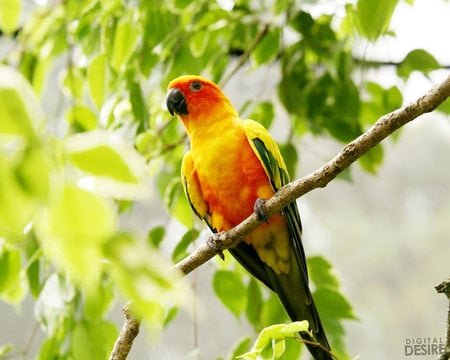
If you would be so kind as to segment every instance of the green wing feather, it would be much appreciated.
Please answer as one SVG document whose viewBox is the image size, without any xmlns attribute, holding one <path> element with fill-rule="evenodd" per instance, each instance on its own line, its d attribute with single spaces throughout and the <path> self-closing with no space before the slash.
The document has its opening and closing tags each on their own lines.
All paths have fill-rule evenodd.
<svg viewBox="0 0 450 360">
<path fill-rule="evenodd" d="M 330 348 L 309 288 L 309 282 L 305 255 L 302 243 L 302 227 L 299 213 L 296 203 L 292 203 L 282 210 L 287 219 L 291 240 L 292 251 L 291 258 L 291 270 L 289 274 L 278 275 L 259 259 L 254 249 L 246 244 L 240 243 L 237 248 L 232 250 L 233 255 L 251 272 L 277 293 L 287 312 L 292 320 L 308 320 L 311 328 L 315 334 L 313 339 L 308 334 L 300 333 L 306 341 L 317 341 L 325 348 Z M 245 120 L 243 124 L 249 143 L 262 165 L 275 192 L 290 181 L 286 166 L 276 143 L 266 129 L 257 122 L 250 120 Z M 308 348 L 315 359 L 326 360 L 331 360 L 332 358 L 329 352 L 307 343 Z"/>
<path fill-rule="evenodd" d="M 268 177 L 275 192 L 290 181 L 289 175 L 285 164 L 279 149 L 275 141 L 267 130 L 260 124 L 252 120 L 245 120 L 243 124 L 247 137 L 252 148 L 262 165 Z M 301 220 L 297 206 L 294 201 L 283 210 L 287 218 L 291 235 L 293 239 L 294 246 L 302 259 L 301 263 L 306 282 L 308 280 L 307 270 L 304 251 L 301 238 L 302 230 Z"/>
<path fill-rule="evenodd" d="M 268 131 L 260 124 L 252 120 L 244 120 L 243 125 L 245 132 L 250 144 L 263 166 L 273 186 L 274 190 L 277 190 L 289 182 L 289 177 L 286 166 L 276 143 Z"/>
</svg>

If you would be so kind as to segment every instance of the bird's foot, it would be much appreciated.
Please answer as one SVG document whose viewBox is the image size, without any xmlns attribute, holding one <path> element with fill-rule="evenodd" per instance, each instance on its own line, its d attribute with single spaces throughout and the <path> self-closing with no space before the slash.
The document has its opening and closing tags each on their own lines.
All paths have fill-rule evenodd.
<svg viewBox="0 0 450 360">
<path fill-rule="evenodd" d="M 256 199 L 254 206 L 254 211 L 256 216 L 259 221 L 263 221 L 269 224 L 269 218 L 265 204 L 267 200 L 265 199 L 260 198 Z"/>
<path fill-rule="evenodd" d="M 222 260 L 225 260 L 225 257 L 221 248 L 220 245 L 222 241 L 220 238 L 220 236 L 223 232 L 219 233 L 214 233 L 210 236 L 207 238 L 206 243 Z"/>
</svg>

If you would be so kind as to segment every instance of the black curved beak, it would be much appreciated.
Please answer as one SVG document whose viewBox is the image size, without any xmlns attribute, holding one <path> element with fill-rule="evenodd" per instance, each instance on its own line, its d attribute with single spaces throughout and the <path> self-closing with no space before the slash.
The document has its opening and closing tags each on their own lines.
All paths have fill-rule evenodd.
<svg viewBox="0 0 450 360">
<path fill-rule="evenodd" d="M 169 90 L 169 91 L 166 98 L 166 105 L 170 114 L 173 116 L 174 114 L 183 115 L 187 115 L 188 113 L 186 101 L 186 99 L 182 93 L 178 88 L 173 88 Z"/>
</svg>

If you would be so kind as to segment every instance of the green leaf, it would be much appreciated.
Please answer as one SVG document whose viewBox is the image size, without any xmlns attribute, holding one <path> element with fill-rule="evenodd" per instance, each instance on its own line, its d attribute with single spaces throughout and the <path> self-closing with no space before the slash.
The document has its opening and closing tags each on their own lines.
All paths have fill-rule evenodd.
<svg viewBox="0 0 450 360">
<path fill-rule="evenodd" d="M 118 137 L 104 131 L 97 130 L 74 135 L 65 140 L 66 149 L 70 159 L 77 168 L 84 172 L 86 176 L 82 178 L 81 186 L 94 190 L 104 195 L 111 196 L 121 199 L 138 199 L 148 196 L 148 188 L 145 182 L 147 175 L 146 165 L 142 158 L 136 150 Z"/>
<path fill-rule="evenodd" d="M 105 99 L 106 90 L 107 86 L 106 77 L 106 56 L 103 52 L 93 58 L 87 69 L 87 77 L 90 95 L 98 110 L 101 108 Z"/>
<path fill-rule="evenodd" d="M 165 190 L 164 195 L 164 201 L 166 205 L 170 210 L 173 215 L 179 221 L 187 228 L 192 228 L 194 223 L 194 219 L 195 215 L 182 189 L 181 181 L 179 176 L 170 180 Z"/>
<path fill-rule="evenodd" d="M 233 347 L 230 353 L 226 358 L 226 360 L 235 360 L 238 356 L 242 354 L 249 349 L 252 339 L 250 336 L 245 336 L 238 340 L 238 341 Z"/>
<path fill-rule="evenodd" d="M 333 352 L 340 358 L 349 358 L 346 353 L 344 340 L 345 330 L 342 323 L 342 319 L 356 319 L 351 306 L 345 298 L 336 290 L 322 288 L 313 293 L 316 306 L 321 317 L 324 328 L 327 329 L 327 333 L 330 341 L 333 345 Z"/>
<path fill-rule="evenodd" d="M 141 132 L 149 128 L 149 115 L 147 105 L 143 92 L 139 83 L 135 80 L 133 75 L 130 72 L 127 77 L 127 87 L 129 92 L 131 107 L 133 114 L 135 118 L 139 123 L 138 132 Z"/>
<path fill-rule="evenodd" d="M 260 285 L 257 280 L 252 277 L 247 288 L 247 303 L 246 312 L 247 318 L 254 328 L 258 328 L 260 323 L 260 315 L 262 307 L 263 301 Z"/>
<path fill-rule="evenodd" d="M 342 319 L 355 319 L 351 305 L 339 290 L 339 282 L 333 271 L 331 264 L 325 258 L 318 256 L 308 258 L 308 267 L 310 271 L 311 278 L 315 285 L 316 290 L 313 295 L 314 299 L 322 320 L 324 326 L 327 330 L 328 336 L 330 341 L 333 345 L 333 351 L 340 358 L 347 358 L 344 340 L 345 330 L 342 323 Z"/>
<path fill-rule="evenodd" d="M 0 359 L 6 358 L 5 357 L 6 355 L 11 352 L 14 348 L 15 347 L 11 344 L 7 344 L 0 346 Z"/>
<path fill-rule="evenodd" d="M 137 183 L 138 179 L 122 153 L 114 146 L 113 139 L 108 137 L 107 134 L 100 132 L 90 132 L 88 133 L 75 135 L 68 139 L 66 143 L 69 155 L 74 164 L 80 169 L 95 176 L 108 177 L 120 182 L 131 183 Z"/>
<path fill-rule="evenodd" d="M 158 248 L 162 241 L 165 235 L 165 227 L 163 226 L 156 226 L 149 231 L 147 235 L 148 243 L 152 245 L 153 247 Z"/>
<path fill-rule="evenodd" d="M 306 321 L 296 321 L 291 323 L 284 326 L 281 330 L 282 333 L 286 336 L 290 336 L 290 337 L 294 336 L 299 332 L 308 332 L 309 326 L 308 322 Z"/>
<path fill-rule="evenodd" d="M 30 290 L 30 294 L 34 297 L 38 296 L 42 288 L 42 285 L 40 277 L 41 271 L 41 263 L 39 259 L 40 258 L 37 258 L 28 265 L 27 271 L 28 285 Z"/>
<path fill-rule="evenodd" d="M 77 67 L 72 65 L 68 69 L 64 69 L 61 73 L 62 84 L 62 88 L 65 94 L 69 97 L 71 97 L 77 100 L 81 100 L 83 97 L 84 83 L 84 75 L 81 69 Z"/>
<path fill-rule="evenodd" d="M 293 144 L 291 143 L 284 143 L 286 144 L 281 144 L 279 145 L 280 151 L 284 160 L 289 174 L 291 179 L 295 177 L 297 166 L 298 168 L 298 155 L 297 150 Z"/>
<path fill-rule="evenodd" d="M 75 127 L 75 129 L 81 132 L 84 131 L 88 131 L 97 128 L 97 117 L 94 113 L 89 107 L 82 105 L 77 105 L 70 108 L 66 115 L 67 120 L 71 125 Z"/>
<path fill-rule="evenodd" d="M 91 320 L 84 319 L 76 324 L 72 336 L 72 354 L 74 360 L 97 359 L 108 359 L 110 352 L 118 333 L 117 329 L 113 323 L 101 319 Z"/>
<path fill-rule="evenodd" d="M 278 359 L 282 356 L 285 351 L 286 347 L 286 343 L 284 339 L 280 340 L 278 340 L 273 342 L 272 345 L 272 349 L 273 349 L 271 358 L 274 359 Z"/>
<path fill-rule="evenodd" d="M 103 280 L 100 287 L 99 285 L 95 292 L 89 293 L 85 293 L 85 297 L 84 312 L 85 316 L 93 319 L 101 317 L 103 314 L 107 313 L 110 309 L 115 300 L 115 289 L 110 278 L 106 279 L 108 280 Z"/>
<path fill-rule="evenodd" d="M 223 56 L 219 53 L 216 53 L 215 56 L 211 56 L 211 61 L 209 62 L 208 71 L 211 75 L 211 78 L 214 82 L 219 83 L 220 79 L 223 77 L 224 73 L 227 68 L 229 61 L 230 57 L 228 56 Z"/>
<path fill-rule="evenodd" d="M 145 158 L 150 159 L 154 156 L 155 153 L 158 154 L 158 151 L 161 149 L 163 141 L 160 135 L 156 129 L 150 128 L 138 134 L 135 139 L 135 145 L 137 149 Z"/>
<path fill-rule="evenodd" d="M 50 181 L 49 177 L 50 175 L 50 170 L 48 162 L 43 151 L 38 147 L 26 151 L 22 160 L 16 169 L 16 177 L 18 182 L 31 198 L 41 201 L 45 201 L 49 193 Z"/>
<path fill-rule="evenodd" d="M 179 10 L 183 10 L 192 3 L 191 1 L 187 0 L 173 0 L 171 1 L 174 7 Z"/>
<path fill-rule="evenodd" d="M 0 154 L 0 234 L 4 236 L 10 241 L 19 239 L 23 237 L 25 227 L 32 219 L 41 203 L 45 201 L 49 192 L 49 166 L 40 147 L 23 149 L 19 147 L 6 159 Z M 0 150 L 2 147 L 2 143 L 0 139 Z M 13 149 L 16 147 L 11 143 Z"/>
<path fill-rule="evenodd" d="M 304 11 L 300 10 L 302 11 L 299 11 L 294 15 L 290 21 L 289 25 L 295 30 L 299 33 L 306 37 L 312 37 L 311 33 L 314 26 L 314 20 L 312 16 L 308 13 Z"/>
<path fill-rule="evenodd" d="M 383 88 L 380 84 L 372 82 L 367 82 L 366 87 L 367 90 L 370 95 L 370 99 L 362 104 L 361 119 L 364 124 L 372 125 L 379 117 L 401 107 L 403 98 L 401 93 L 397 86 L 393 86 L 389 88 Z"/>
<path fill-rule="evenodd" d="M 287 335 L 282 331 L 286 325 L 284 324 L 277 324 L 266 327 L 262 330 L 254 344 L 253 349 L 257 351 L 261 351 L 270 343 L 272 339 L 278 339 L 283 338 Z M 306 330 L 308 330 L 308 326 L 306 323 Z"/>
<path fill-rule="evenodd" d="M 117 226 L 117 220 L 116 215 L 110 203 L 104 199 L 90 192 L 71 185 L 66 185 L 62 190 L 60 195 L 56 197 L 41 217 L 37 227 L 37 234 L 45 253 L 59 269 L 66 271 L 75 282 L 89 291 L 98 286 L 102 273 L 103 245 L 114 233 Z"/>
<path fill-rule="evenodd" d="M 21 257 L 21 252 L 16 249 L 7 249 L 4 243 L 2 243 L 0 239 L 0 298 L 4 298 L 4 297 L 9 291 L 20 283 Z"/>
<path fill-rule="evenodd" d="M 282 13 L 288 8 L 289 8 L 290 4 L 289 0 L 276 0 L 273 5 L 273 11 L 275 15 L 278 15 Z"/>
<path fill-rule="evenodd" d="M 388 31 L 391 18 L 399 0 L 359 0 L 356 6 L 357 24 L 357 29 L 361 35 L 372 41 L 376 40 L 379 36 L 384 35 Z"/>
<path fill-rule="evenodd" d="M 133 301 L 132 311 L 144 320 L 144 322 L 152 330 L 161 330 L 167 320 L 168 310 L 173 307 L 182 307 L 186 309 L 191 309 L 193 296 L 189 286 L 177 271 L 169 271 L 171 264 L 165 259 L 152 247 L 143 242 L 125 234 L 121 234 L 110 241 L 105 248 L 106 255 L 108 260 L 108 270 L 114 281 L 125 297 Z"/>
<path fill-rule="evenodd" d="M 281 32 L 279 28 L 270 29 L 255 48 L 251 55 L 251 59 L 252 59 L 255 66 L 260 66 L 260 65 L 271 61 L 275 59 L 279 52 L 280 41 L 281 35 L 280 37 Z"/>
<path fill-rule="evenodd" d="M 0 28 L 4 33 L 9 34 L 13 33 L 19 26 L 19 23 L 22 10 L 22 0 L 0 0 Z"/>
<path fill-rule="evenodd" d="M 210 32 L 206 30 L 202 30 L 194 33 L 194 34 L 191 38 L 189 43 L 191 52 L 194 57 L 199 57 L 203 55 L 208 45 L 210 37 Z"/>
<path fill-rule="evenodd" d="M 403 99 L 403 98 L 402 94 L 397 86 L 393 86 L 389 88 L 384 92 L 383 97 L 384 113 L 387 113 L 392 111 L 401 107 Z M 382 115 L 381 113 L 380 116 Z"/>
<path fill-rule="evenodd" d="M 260 123 L 267 129 L 269 128 L 274 118 L 275 113 L 273 104 L 269 101 L 265 101 L 259 103 L 253 108 L 251 113 L 248 117 L 255 120 Z"/>
<path fill-rule="evenodd" d="M 334 289 L 322 287 L 313 292 L 314 300 L 322 319 L 330 319 L 334 320 L 339 319 L 356 319 L 351 306 L 345 297 L 338 291 Z"/>
<path fill-rule="evenodd" d="M 338 79 L 342 80 L 343 84 L 348 85 L 346 86 L 351 86 L 352 82 L 352 73 L 354 65 L 353 53 L 346 48 L 336 51 L 334 58 L 336 69 Z"/>
<path fill-rule="evenodd" d="M 173 251 L 172 256 L 172 260 L 175 264 L 184 258 L 188 255 L 187 248 L 198 238 L 199 234 L 200 233 L 196 230 L 188 230 L 183 236 L 181 240 L 178 242 Z"/>
<path fill-rule="evenodd" d="M 142 53 L 141 58 L 142 56 L 142 60 L 140 64 L 142 73 L 146 79 L 147 78 L 150 77 L 151 72 L 154 67 L 159 64 L 160 59 L 158 55 L 157 56 L 154 52 L 148 51 L 147 47 L 142 47 L 141 51 Z"/>
<path fill-rule="evenodd" d="M 313 281 L 317 288 L 325 287 L 337 289 L 339 286 L 339 282 L 335 274 L 332 266 L 326 259 L 321 256 L 314 256 L 312 257 L 308 257 L 307 262 L 308 267 L 311 280 Z"/>
<path fill-rule="evenodd" d="M 35 200 L 31 198 L 27 192 L 17 179 L 15 165 L 0 155 L 0 236 L 11 241 L 16 241 L 23 237 L 23 231 L 25 227 L 31 220 L 36 210 L 37 204 Z"/>
<path fill-rule="evenodd" d="M 286 338 L 285 343 L 285 349 L 284 353 L 280 356 L 279 360 L 288 360 L 299 359 L 301 358 L 301 354 L 304 347 L 302 343 L 298 340 L 296 336 L 291 337 L 293 338 Z"/>
<path fill-rule="evenodd" d="M 447 98 L 442 104 L 441 103 L 437 109 L 437 110 L 445 114 L 450 115 L 450 98 Z"/>
<path fill-rule="evenodd" d="M 288 324 L 277 324 L 266 327 L 260 333 L 251 350 L 243 355 L 237 357 L 248 360 L 265 359 L 279 359 L 285 351 L 285 339 L 288 338 L 297 337 L 298 332 L 309 332 L 309 325 L 307 321 L 298 321 Z"/>
<path fill-rule="evenodd" d="M 36 360 L 46 360 L 50 359 L 57 360 L 62 360 L 66 358 L 63 354 L 60 354 L 65 350 L 62 350 L 62 345 L 60 339 L 58 339 L 54 337 L 50 337 L 43 341 L 43 342 L 39 350 L 39 354 L 37 356 Z"/>
<path fill-rule="evenodd" d="M 138 44 L 140 32 L 136 22 L 129 16 L 123 16 L 119 21 L 116 27 L 113 43 L 111 65 L 116 72 L 121 73 L 125 71 L 127 63 L 131 57 Z"/>
<path fill-rule="evenodd" d="M 426 51 L 422 49 L 416 49 L 411 51 L 406 55 L 404 59 L 397 68 L 397 75 L 403 78 L 408 78 L 413 71 L 419 71 L 426 75 L 428 75 L 431 71 L 436 70 L 441 68 L 440 64 L 433 55 Z"/>
<path fill-rule="evenodd" d="M 11 68 L 6 66 L 0 65 L 0 114 L 2 114 L 2 118 L 0 122 L 0 133 L 19 135 L 27 139 L 33 139 L 35 136 L 35 132 L 41 129 L 45 116 L 39 101 L 32 87 L 23 76 Z"/>
<path fill-rule="evenodd" d="M 359 163 L 363 169 L 370 173 L 375 174 L 378 170 L 382 163 L 384 157 L 384 153 L 383 148 L 381 144 L 378 144 L 358 159 Z"/>
<path fill-rule="evenodd" d="M 269 297 L 263 304 L 260 316 L 261 325 L 266 326 L 272 324 L 281 323 L 287 321 L 288 317 L 279 300 L 278 296 L 274 293 L 270 293 Z"/>
<path fill-rule="evenodd" d="M 246 292 L 246 288 L 240 276 L 234 272 L 225 270 L 218 270 L 213 277 L 213 287 L 216 294 L 224 305 L 238 318 L 243 311 L 245 310 L 247 302 Z"/>
<path fill-rule="evenodd" d="M 174 320 L 179 311 L 179 308 L 177 307 L 171 307 L 166 313 L 165 318 L 163 323 L 164 327 L 165 327 L 173 321 L 171 320 Z"/>
<path fill-rule="evenodd" d="M 351 172 L 351 168 L 348 168 L 344 170 L 335 178 L 337 179 L 349 182 L 353 182 L 352 174 Z"/>
</svg>

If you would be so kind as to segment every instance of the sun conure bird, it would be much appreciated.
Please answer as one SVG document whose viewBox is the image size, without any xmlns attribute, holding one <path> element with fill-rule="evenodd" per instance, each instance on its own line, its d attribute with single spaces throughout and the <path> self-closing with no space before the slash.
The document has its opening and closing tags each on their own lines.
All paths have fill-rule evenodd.
<svg viewBox="0 0 450 360">
<path fill-rule="evenodd" d="M 185 75 L 170 82 L 166 100 L 167 108 L 172 115 L 177 114 L 181 120 L 189 137 L 191 149 L 185 154 L 182 164 L 182 183 L 187 197 L 195 214 L 206 223 L 213 232 L 226 231 L 237 225 L 254 212 L 255 204 L 259 204 L 258 208 L 261 212 L 261 199 L 269 199 L 281 187 L 290 181 L 286 166 L 276 143 L 265 128 L 254 120 L 242 120 L 229 100 L 215 83 L 198 76 Z M 292 321 L 308 320 L 313 337 L 305 333 L 300 333 L 313 357 L 318 360 L 332 359 L 328 342 L 308 285 L 308 274 L 305 256 L 301 238 L 302 227 L 298 209 L 294 201 L 280 213 L 273 216 L 254 230 L 234 248 L 230 249 L 231 254 L 252 274 L 277 294 Z"/>
</svg>

